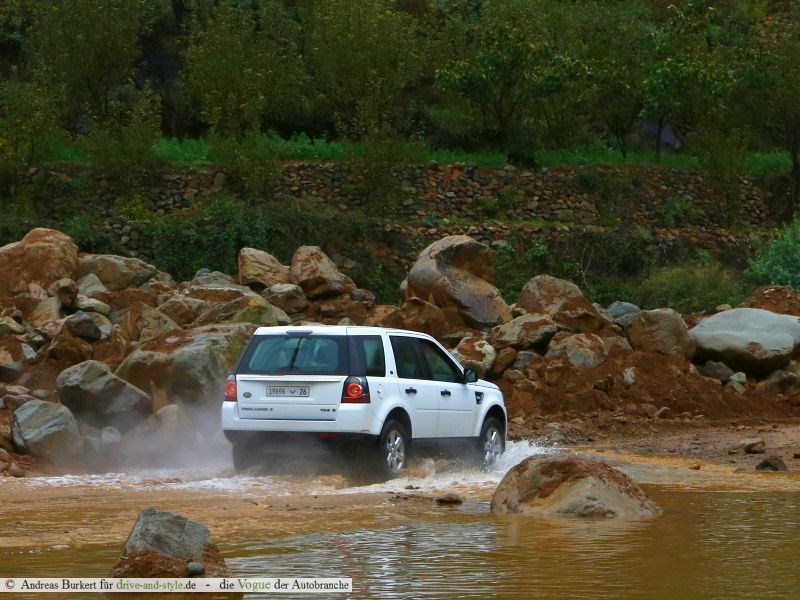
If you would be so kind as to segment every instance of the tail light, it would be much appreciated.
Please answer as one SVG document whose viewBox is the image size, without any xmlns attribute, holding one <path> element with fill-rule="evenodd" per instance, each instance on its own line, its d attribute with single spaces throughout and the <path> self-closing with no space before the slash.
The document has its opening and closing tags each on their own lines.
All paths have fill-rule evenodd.
<svg viewBox="0 0 800 600">
<path fill-rule="evenodd" d="M 237 402 L 237 385 L 235 376 L 232 375 L 228 377 L 225 386 L 225 401 L 233 402 Z"/>
<path fill-rule="evenodd" d="M 366 378 L 358 377 L 348 377 L 344 383 L 341 403 L 358 404 L 365 404 L 370 403 L 370 399 L 369 390 Z"/>
</svg>

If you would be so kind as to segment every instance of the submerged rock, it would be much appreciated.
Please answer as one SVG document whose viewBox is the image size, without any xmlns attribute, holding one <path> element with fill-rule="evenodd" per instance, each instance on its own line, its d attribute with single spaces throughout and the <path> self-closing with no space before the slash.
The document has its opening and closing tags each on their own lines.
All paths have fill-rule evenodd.
<svg viewBox="0 0 800 600">
<path fill-rule="evenodd" d="M 535 455 L 524 460 L 510 470 L 500 482 L 491 501 L 492 513 L 532 513 L 563 516 L 641 518 L 659 515 L 663 512 L 629 477 L 604 463 L 575 456 L 557 456 Z"/>
<path fill-rule="evenodd" d="M 141 512 L 129 535 L 120 557 L 109 575 L 113 577 L 136 577 L 143 578 L 203 576 L 210 577 L 230 577 L 230 572 L 220 551 L 210 538 L 210 532 L 206 527 L 199 523 L 177 514 L 150 508 Z M 203 566 L 201 570 L 194 562 Z"/>
</svg>

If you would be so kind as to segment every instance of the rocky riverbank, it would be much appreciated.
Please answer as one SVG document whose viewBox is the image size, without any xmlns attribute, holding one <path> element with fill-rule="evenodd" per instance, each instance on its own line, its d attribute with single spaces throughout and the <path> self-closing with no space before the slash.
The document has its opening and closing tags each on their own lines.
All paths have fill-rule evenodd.
<svg viewBox="0 0 800 600">
<path fill-rule="evenodd" d="M 514 304 L 508 305 L 491 282 L 489 247 L 467 236 L 448 236 L 432 244 L 419 255 L 402 287 L 404 302 L 398 306 L 378 304 L 370 291 L 358 288 L 318 247 L 300 246 L 287 266 L 260 249 L 242 248 L 236 275 L 200 270 L 191 281 L 179 282 L 140 259 L 83 253 L 67 235 L 53 230 L 35 229 L 19 241 L 0 249 L 0 473 L 19 476 L 29 472 L 117 471 L 136 466 L 171 466 L 201 462 L 206 454 L 226 451 L 216 419 L 224 381 L 255 326 L 300 323 L 377 325 L 426 331 L 444 342 L 463 363 L 501 386 L 508 402 L 510 438 L 543 438 L 558 443 L 581 443 L 633 434 L 647 436 L 723 424 L 734 427 L 800 418 L 800 365 L 793 360 L 800 343 L 800 303 L 792 290 L 762 288 L 740 308 L 725 306 L 704 315 L 681 315 L 667 308 L 646 312 L 622 301 L 605 308 L 592 304 L 574 284 L 534 273 Z"/>
</svg>

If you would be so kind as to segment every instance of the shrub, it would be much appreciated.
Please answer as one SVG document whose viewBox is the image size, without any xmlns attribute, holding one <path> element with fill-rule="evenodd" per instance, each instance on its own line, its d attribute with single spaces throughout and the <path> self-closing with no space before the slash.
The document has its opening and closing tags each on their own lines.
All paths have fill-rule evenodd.
<svg viewBox="0 0 800 600">
<path fill-rule="evenodd" d="M 640 282 L 634 300 L 637 304 L 646 309 L 669 307 L 681 313 L 688 313 L 709 310 L 721 304 L 738 305 L 752 289 L 752 285 L 742 273 L 726 268 L 716 261 L 704 262 L 696 261 L 682 265 L 661 267 L 654 270 Z"/>
<path fill-rule="evenodd" d="M 750 267 L 755 276 L 764 282 L 777 285 L 786 285 L 800 288 L 800 219 L 787 225 L 771 240 L 757 250 L 755 258 L 750 261 Z"/>
<path fill-rule="evenodd" d="M 227 137 L 216 134 L 211 135 L 209 153 L 212 160 L 221 165 L 234 177 L 234 185 L 238 185 L 247 195 L 262 195 L 266 189 L 276 183 L 280 175 L 280 167 L 273 148 L 269 143 L 269 138 L 259 136 L 255 131 L 240 137 Z"/>
<path fill-rule="evenodd" d="M 702 214 L 702 210 L 693 203 L 691 199 L 685 196 L 672 196 L 667 201 L 664 208 L 664 221 L 667 226 L 671 228 L 696 223 Z"/>
</svg>

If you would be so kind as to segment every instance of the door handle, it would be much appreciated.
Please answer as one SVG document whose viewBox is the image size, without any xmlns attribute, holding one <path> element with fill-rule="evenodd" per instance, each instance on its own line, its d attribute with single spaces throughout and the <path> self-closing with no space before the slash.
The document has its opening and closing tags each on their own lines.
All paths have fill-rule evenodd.
<svg viewBox="0 0 800 600">
<path fill-rule="evenodd" d="M 405 391 L 406 394 L 414 395 L 418 392 L 417 391 L 415 388 L 411 387 L 410 388 L 406 388 Z"/>
<path fill-rule="evenodd" d="M 451 396 L 451 392 L 448 390 L 443 390 L 440 392 L 441 396 L 449 397 Z"/>
</svg>

